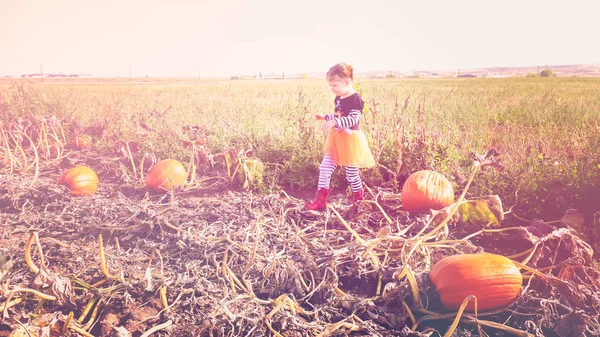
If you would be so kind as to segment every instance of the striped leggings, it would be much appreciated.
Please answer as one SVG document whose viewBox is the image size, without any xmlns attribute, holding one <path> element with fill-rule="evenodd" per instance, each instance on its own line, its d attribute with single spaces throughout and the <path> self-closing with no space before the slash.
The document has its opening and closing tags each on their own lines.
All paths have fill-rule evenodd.
<svg viewBox="0 0 600 337">
<path fill-rule="evenodd" d="M 333 159 L 329 154 L 325 154 L 320 166 L 320 169 L 318 185 L 318 190 L 323 188 L 327 189 L 330 187 L 330 183 L 331 177 L 336 167 L 336 165 Z M 362 189 L 362 181 L 359 174 L 359 168 L 352 166 L 345 166 L 346 177 L 351 186 L 352 192 L 357 192 Z"/>
</svg>

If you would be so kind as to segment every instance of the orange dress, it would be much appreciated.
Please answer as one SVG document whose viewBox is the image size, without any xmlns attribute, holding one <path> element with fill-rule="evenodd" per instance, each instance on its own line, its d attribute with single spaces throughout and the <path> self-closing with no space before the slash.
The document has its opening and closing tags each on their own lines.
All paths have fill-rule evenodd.
<svg viewBox="0 0 600 337">
<path fill-rule="evenodd" d="M 335 100 L 336 108 L 336 115 L 326 115 L 327 120 L 336 119 L 339 126 L 330 130 L 324 145 L 324 153 L 330 155 L 334 160 L 337 165 L 364 168 L 373 167 L 376 163 L 369 147 L 368 141 L 363 131 L 359 129 L 358 120 L 364 107 L 364 103 L 357 93 L 343 99 L 337 96 Z"/>
</svg>

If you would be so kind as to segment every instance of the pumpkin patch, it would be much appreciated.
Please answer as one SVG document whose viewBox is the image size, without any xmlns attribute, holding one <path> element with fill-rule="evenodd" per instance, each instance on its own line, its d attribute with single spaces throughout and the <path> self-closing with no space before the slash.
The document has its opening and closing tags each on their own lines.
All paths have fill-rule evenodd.
<svg viewBox="0 0 600 337">
<path fill-rule="evenodd" d="M 471 295 L 476 296 L 478 310 L 485 311 L 496 309 L 507 305 L 517 298 L 520 293 L 522 282 L 522 276 L 518 267 L 509 259 L 503 256 L 489 253 L 481 253 L 479 254 L 465 254 L 449 256 L 438 261 L 431 270 L 430 275 L 431 280 L 440 296 L 442 304 L 446 309 L 456 311 L 460 306 L 465 298 Z M 474 304 L 471 300 L 466 307 L 467 311 L 474 311 Z"/>
<path fill-rule="evenodd" d="M 89 196 L 95 194 L 98 188 L 99 182 L 97 174 L 90 168 L 86 166 L 79 166 L 63 171 L 58 180 L 57 185 L 66 185 L 69 189 L 72 196 Z"/>
<path fill-rule="evenodd" d="M 402 200 L 402 208 L 414 214 L 420 213 L 430 209 L 439 210 L 453 203 L 454 201 L 454 191 L 452 185 L 448 179 L 439 173 L 428 170 L 422 170 L 411 174 L 405 182 L 401 190 Z"/>
<path fill-rule="evenodd" d="M 166 159 L 158 162 L 151 167 L 146 178 L 146 186 L 151 189 L 157 192 L 163 192 L 171 190 L 175 186 L 180 186 L 184 185 L 187 179 L 187 173 L 185 168 L 179 161 L 171 159 Z"/>
</svg>

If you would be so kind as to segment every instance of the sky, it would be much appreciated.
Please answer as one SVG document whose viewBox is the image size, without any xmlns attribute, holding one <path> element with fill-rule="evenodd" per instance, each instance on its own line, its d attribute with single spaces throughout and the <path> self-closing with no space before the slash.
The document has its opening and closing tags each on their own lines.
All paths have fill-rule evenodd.
<svg viewBox="0 0 600 337">
<path fill-rule="evenodd" d="M 338 61 L 352 64 L 356 71 L 388 71 L 449 70 L 507 66 L 533 66 L 600 63 L 600 21 L 597 17 L 600 7 L 599 1 L 515 0 L 411 0 L 345 0 L 107 0 L 99 1 L 77 0 L 1 0 L 0 5 L 0 76 L 42 72 L 104 76 L 182 76 L 199 77 L 282 73 L 300 73 L 323 72 Z"/>
</svg>

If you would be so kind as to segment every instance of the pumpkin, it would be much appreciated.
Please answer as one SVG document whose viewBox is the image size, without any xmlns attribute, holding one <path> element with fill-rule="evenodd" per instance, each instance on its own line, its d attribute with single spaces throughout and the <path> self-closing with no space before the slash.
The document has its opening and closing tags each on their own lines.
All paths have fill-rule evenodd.
<svg viewBox="0 0 600 337">
<path fill-rule="evenodd" d="M 476 296 L 478 310 L 485 311 L 496 309 L 507 305 L 517 298 L 520 293 L 522 282 L 522 276 L 518 267 L 509 259 L 500 255 L 488 253 L 480 253 L 478 254 L 463 254 L 446 257 L 438 261 L 431 270 L 430 275 L 431 280 L 440 296 L 442 304 L 445 308 L 454 311 L 458 310 L 465 298 L 471 295 Z M 470 300 L 465 310 L 474 312 L 474 302 Z"/>
<path fill-rule="evenodd" d="M 454 201 L 454 191 L 452 185 L 448 179 L 439 173 L 428 170 L 422 170 L 411 174 L 405 182 L 401 190 L 402 200 L 402 208 L 413 214 L 417 214 L 424 211 L 431 209 L 439 210 L 453 203 Z"/>
<path fill-rule="evenodd" d="M 73 168 L 63 171 L 58 180 L 57 184 L 67 186 L 73 196 L 89 196 L 95 194 L 98 188 L 99 182 L 97 174 L 90 168 L 86 166 L 78 166 Z"/>
<path fill-rule="evenodd" d="M 89 148 L 91 145 L 92 137 L 88 135 L 80 135 L 76 137 L 75 141 L 76 147 L 80 148 L 85 149 Z"/>
<path fill-rule="evenodd" d="M 173 186 L 180 185 L 184 185 L 187 179 L 187 173 L 183 165 L 179 161 L 171 159 L 166 159 L 158 162 L 151 167 L 146 178 L 146 186 L 157 192 L 164 192 L 167 190 L 171 190 Z"/>
</svg>

